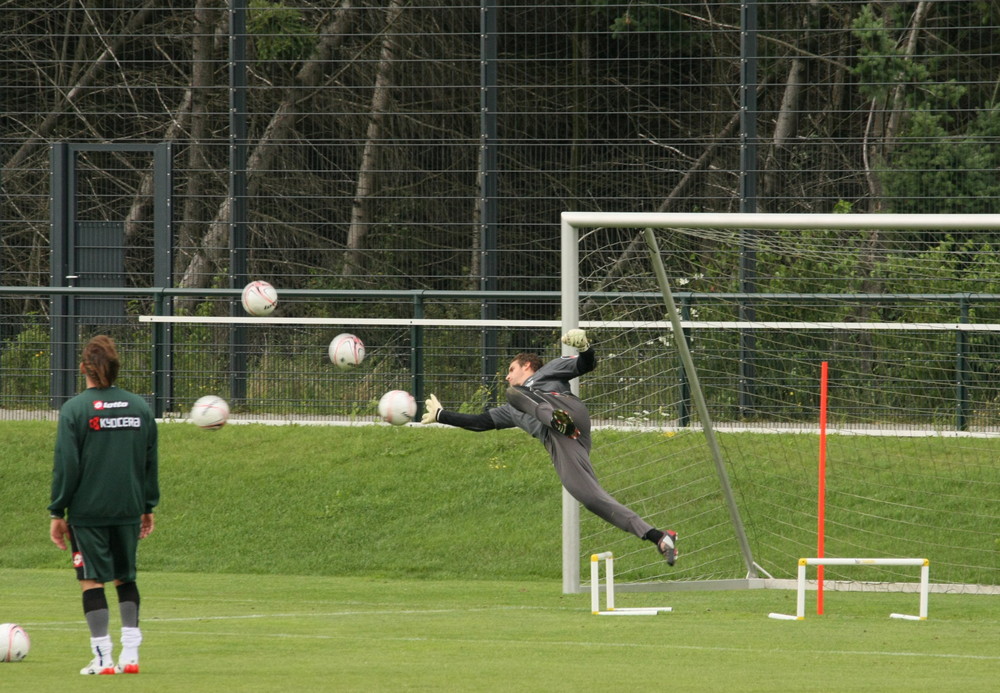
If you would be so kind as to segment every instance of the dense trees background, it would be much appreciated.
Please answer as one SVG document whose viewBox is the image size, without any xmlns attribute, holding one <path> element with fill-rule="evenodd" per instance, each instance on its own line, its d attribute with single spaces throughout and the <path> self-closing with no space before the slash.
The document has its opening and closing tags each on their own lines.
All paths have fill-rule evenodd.
<svg viewBox="0 0 1000 693">
<path fill-rule="evenodd" d="M 1000 7 L 994 2 L 758 2 L 757 168 L 742 172 L 740 2 L 622 3 L 598 1 L 496 3 L 496 106 L 483 113 L 482 4 L 468 0 L 345 0 L 324 2 L 251 0 L 248 22 L 248 198 L 250 272 L 300 287 L 479 288 L 483 272 L 480 222 L 487 207 L 497 220 L 497 289 L 558 289 L 558 213 L 566 209 L 620 211 L 738 211 L 741 175 L 757 176 L 755 207 L 762 212 L 990 212 L 1000 203 Z M 0 122 L 0 284 L 48 285 L 49 144 L 56 142 L 172 142 L 174 157 L 175 282 L 186 287 L 226 286 L 229 269 L 230 13 L 222 0 L 83 0 L 8 4 L 1 8 L 0 76 L 5 111 Z M 139 157 L 84 157 L 78 193 L 86 218 L 126 220 L 126 247 L 142 248 L 153 195 L 148 162 Z M 927 251 L 949 243 L 977 256 L 995 240 L 990 233 L 966 236 L 927 233 L 861 237 L 861 275 L 870 274 L 898 244 Z M 485 161 L 495 161 L 496 198 L 483 203 Z M 763 256 L 765 277 L 784 259 Z M 140 262 L 131 281 L 146 282 Z M 698 251 L 706 240 L 676 253 Z M 489 114 L 496 133 L 484 132 Z"/>
</svg>

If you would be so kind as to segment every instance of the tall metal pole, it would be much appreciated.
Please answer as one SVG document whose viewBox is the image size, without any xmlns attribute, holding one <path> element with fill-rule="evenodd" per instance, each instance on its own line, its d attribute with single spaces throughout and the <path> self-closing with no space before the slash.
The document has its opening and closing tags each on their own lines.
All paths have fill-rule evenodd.
<svg viewBox="0 0 1000 693">
<path fill-rule="evenodd" d="M 229 223 L 229 288 L 240 288 L 246 283 L 247 275 L 247 170 L 248 152 L 246 43 L 247 39 L 247 0 L 231 0 L 229 30 Z M 237 402 L 245 399 L 247 369 L 246 326 L 235 325 L 230 328 L 230 397 Z M 231 314 L 237 317 L 242 307 L 234 302 L 231 307 Z"/>
<path fill-rule="evenodd" d="M 480 226 L 479 242 L 480 252 L 480 290 L 493 291 L 498 288 L 497 237 L 498 214 L 497 210 L 498 192 L 497 157 L 497 0 L 481 0 L 480 83 L 480 199 L 479 204 Z M 484 327 L 482 331 L 481 348 L 481 383 L 489 392 L 494 389 L 497 370 L 497 356 L 498 332 L 496 328 Z M 486 320 L 494 320 L 497 316 L 497 307 L 493 299 L 485 298 L 481 303 L 481 317 Z"/>
<path fill-rule="evenodd" d="M 561 222 L 561 328 L 564 333 L 579 326 L 579 242 L 577 229 L 564 219 Z M 580 528 L 580 503 L 563 487 L 562 492 L 562 562 L 563 594 L 577 593 L 580 586 L 580 567 L 581 551 Z M 570 382 L 573 394 L 579 394 L 579 383 L 577 378 Z M 562 354 L 571 355 L 575 350 L 562 344 Z"/>
<path fill-rule="evenodd" d="M 757 213 L 758 178 L 757 121 L 757 0 L 744 0 L 741 4 L 740 109 L 740 212 Z M 739 337 L 740 367 L 738 395 L 740 413 L 744 416 L 752 415 L 754 407 L 755 355 L 755 337 L 752 330 L 742 330 Z M 748 294 L 756 291 L 756 256 L 752 241 L 756 229 L 742 229 L 741 234 L 739 276 L 739 292 Z M 744 321 L 755 321 L 755 308 L 752 300 L 741 299 L 739 303 L 739 320 Z"/>
</svg>

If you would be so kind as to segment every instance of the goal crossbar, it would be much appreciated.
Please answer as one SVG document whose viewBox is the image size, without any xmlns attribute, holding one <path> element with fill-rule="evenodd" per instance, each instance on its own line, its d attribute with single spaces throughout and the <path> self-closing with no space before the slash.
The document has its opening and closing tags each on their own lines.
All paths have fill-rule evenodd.
<svg viewBox="0 0 1000 693">
<path fill-rule="evenodd" d="M 809 214 L 801 213 L 779 214 L 757 213 L 652 213 L 562 212 L 561 219 L 563 224 L 576 228 L 643 228 L 647 227 L 664 228 L 766 229 L 783 229 L 792 226 L 804 229 L 844 229 L 851 230 L 879 228 L 884 229 L 898 228 L 920 230 L 949 229 L 1000 229 L 1000 214 Z"/>
</svg>

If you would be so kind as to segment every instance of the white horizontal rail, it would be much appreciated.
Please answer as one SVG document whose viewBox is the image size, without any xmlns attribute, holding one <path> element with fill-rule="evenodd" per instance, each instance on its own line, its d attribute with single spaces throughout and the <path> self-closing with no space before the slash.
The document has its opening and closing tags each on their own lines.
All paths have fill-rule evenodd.
<svg viewBox="0 0 1000 693">
<path fill-rule="evenodd" d="M 860 565 L 905 566 L 921 566 L 929 563 L 928 559 L 924 558 L 824 558 L 804 558 L 799 561 L 809 566 L 837 566 Z"/>
<path fill-rule="evenodd" d="M 473 327 L 520 327 L 561 328 L 562 322 L 558 320 L 511 320 L 406 318 L 268 317 L 234 316 L 177 316 L 139 315 L 137 321 L 145 323 L 232 324 L 283 325 L 343 325 Z M 965 323 L 902 323 L 834 322 L 760 321 L 680 321 L 683 329 L 735 329 L 786 330 L 790 331 L 819 330 L 875 331 L 1000 332 L 1000 323 L 969 324 Z M 579 327 L 586 329 L 641 329 L 672 330 L 671 323 L 663 321 L 589 321 L 579 321 Z"/>
<path fill-rule="evenodd" d="M 1000 229 L 1000 214 L 818 214 L 806 213 L 784 214 L 752 213 L 700 213 L 578 212 L 566 211 L 561 214 L 561 223 L 578 228 L 667 228 L 770 229 L 919 229 L 941 230 L 946 229 Z"/>
</svg>

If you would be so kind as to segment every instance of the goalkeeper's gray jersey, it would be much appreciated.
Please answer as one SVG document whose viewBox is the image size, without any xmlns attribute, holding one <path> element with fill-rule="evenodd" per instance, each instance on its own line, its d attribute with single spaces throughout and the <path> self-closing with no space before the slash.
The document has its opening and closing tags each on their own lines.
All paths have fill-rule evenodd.
<svg viewBox="0 0 1000 693">
<path fill-rule="evenodd" d="M 596 360 L 593 349 L 589 349 L 578 356 L 563 356 L 546 363 L 533 375 L 525 381 L 524 386 L 530 389 L 561 394 L 571 394 L 570 380 L 593 370 L 596 364 Z"/>
<path fill-rule="evenodd" d="M 589 349 L 578 356 L 563 356 L 546 363 L 524 383 L 525 388 L 564 395 L 572 395 L 570 380 L 593 370 L 597 364 L 594 349 Z M 497 429 L 516 427 L 520 428 L 536 438 L 544 442 L 549 433 L 549 429 L 535 417 L 526 414 L 507 404 L 488 410 Z"/>
</svg>

